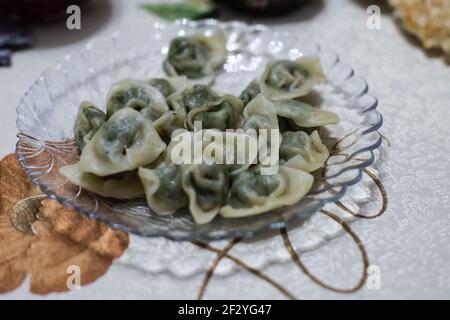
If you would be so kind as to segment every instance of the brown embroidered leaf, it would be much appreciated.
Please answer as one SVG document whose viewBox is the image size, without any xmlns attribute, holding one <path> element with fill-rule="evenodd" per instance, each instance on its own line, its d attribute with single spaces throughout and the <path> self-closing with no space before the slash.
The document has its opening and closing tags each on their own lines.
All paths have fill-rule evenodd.
<svg viewBox="0 0 450 320">
<path fill-rule="evenodd" d="M 7 292 L 19 286 L 25 278 L 27 273 L 24 265 L 26 248 L 32 242 L 34 237 L 17 231 L 11 224 L 10 218 L 10 214 L 15 204 L 34 188 L 23 172 L 22 172 L 14 154 L 7 156 L 0 161 L 0 292 Z"/>
<path fill-rule="evenodd" d="M 128 246 L 128 235 L 124 232 L 112 229 L 64 207 L 55 201 L 38 197 L 40 191 L 33 186 L 22 171 L 14 155 L 9 155 L 0 161 L 0 292 L 7 292 L 20 286 L 27 274 L 31 275 L 30 291 L 34 293 L 43 294 L 68 290 L 67 280 L 69 276 L 67 267 L 76 266 L 80 269 L 81 285 L 92 283 L 106 272 L 114 259 L 120 257 Z"/>
</svg>

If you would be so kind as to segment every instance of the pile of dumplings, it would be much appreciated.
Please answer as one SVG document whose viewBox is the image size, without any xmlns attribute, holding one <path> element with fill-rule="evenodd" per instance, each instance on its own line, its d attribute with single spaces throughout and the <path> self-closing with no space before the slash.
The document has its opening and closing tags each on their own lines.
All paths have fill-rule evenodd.
<svg viewBox="0 0 450 320">
<path fill-rule="evenodd" d="M 224 34 L 219 31 L 212 34 L 179 37 L 172 40 L 163 67 L 169 77 L 146 80 L 125 79 L 118 82 L 111 88 L 106 100 L 106 113 L 91 102 L 82 102 L 74 126 L 74 136 L 81 153 L 79 163 L 60 168 L 60 172 L 72 183 L 89 191 L 108 198 L 129 199 L 145 196 L 149 207 L 158 215 L 172 214 L 182 208 L 188 208 L 195 222 L 199 224 L 208 223 L 218 215 L 227 218 L 247 217 L 298 203 L 311 189 L 314 179 L 311 173 L 323 166 L 330 155 L 317 130 L 321 126 L 339 123 L 338 115 L 312 106 L 302 100 L 316 85 L 326 81 L 318 57 L 303 57 L 293 61 L 288 60 L 270 61 L 260 79 L 252 81 L 243 91 L 239 97 L 217 92 L 210 84 L 225 62 L 227 55 Z M 212 141 L 202 140 L 195 125 L 196 121 L 201 121 L 203 129 L 210 129 L 224 137 L 223 142 L 246 133 L 233 133 L 233 129 L 253 130 L 276 129 L 279 137 L 279 160 L 277 173 L 268 175 L 262 173 L 262 165 L 258 161 L 245 164 L 199 163 L 176 164 L 170 154 L 181 140 L 176 138 L 182 134 L 201 139 L 201 148 L 211 147 Z M 240 153 L 239 147 L 233 152 Z"/>
</svg>

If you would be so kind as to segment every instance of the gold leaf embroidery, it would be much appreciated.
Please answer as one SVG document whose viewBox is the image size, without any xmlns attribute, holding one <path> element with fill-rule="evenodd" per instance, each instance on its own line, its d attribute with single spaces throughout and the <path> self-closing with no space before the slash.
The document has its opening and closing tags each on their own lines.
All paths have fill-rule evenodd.
<svg viewBox="0 0 450 320">
<path fill-rule="evenodd" d="M 37 219 L 37 215 L 41 206 L 41 203 L 44 196 L 33 196 L 20 200 L 14 207 L 11 213 L 11 222 L 17 230 L 27 234 L 34 235 L 35 233 L 33 229 L 32 225 Z"/>
</svg>

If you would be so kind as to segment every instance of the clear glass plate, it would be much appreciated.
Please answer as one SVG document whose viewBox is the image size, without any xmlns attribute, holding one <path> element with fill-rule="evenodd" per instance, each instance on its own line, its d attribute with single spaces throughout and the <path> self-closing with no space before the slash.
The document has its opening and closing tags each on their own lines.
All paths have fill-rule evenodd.
<svg viewBox="0 0 450 320">
<path fill-rule="evenodd" d="M 351 67 L 341 62 L 336 54 L 312 42 L 292 34 L 274 32 L 261 25 L 248 25 L 238 22 L 221 23 L 212 19 L 200 22 L 179 21 L 173 24 L 156 23 L 153 29 L 114 35 L 109 38 L 91 42 L 81 51 L 68 54 L 57 64 L 43 73 L 24 96 L 17 109 L 17 125 L 19 132 L 16 153 L 23 170 L 50 197 L 67 206 L 119 229 L 149 237 L 160 236 L 175 240 L 212 240 L 236 237 L 252 237 L 283 226 L 293 226 L 311 217 L 327 203 L 336 201 L 344 195 L 348 187 L 360 181 L 363 169 L 374 161 L 373 151 L 381 145 L 381 137 L 378 131 L 382 124 L 382 116 L 376 109 L 378 100 L 369 94 L 366 82 L 355 75 Z M 237 219 L 224 219 L 219 217 L 209 224 L 197 226 L 186 211 L 181 211 L 171 216 L 158 216 L 147 207 L 144 198 L 126 201 L 103 198 L 71 184 L 59 172 L 60 167 L 78 161 L 78 150 L 73 141 L 72 127 L 81 101 L 88 100 L 104 107 L 107 92 L 114 82 L 124 78 L 146 79 L 151 77 L 164 76 L 162 62 L 168 50 L 169 41 L 175 36 L 213 31 L 219 28 L 223 30 L 227 37 L 228 58 L 215 83 L 215 88 L 238 95 L 249 82 L 260 75 L 268 58 L 294 58 L 304 55 L 319 55 L 328 82 L 317 87 L 314 102 L 324 109 L 337 113 L 342 121 L 337 125 L 328 126 L 321 132 L 332 154 L 325 167 L 316 174 L 316 182 L 310 193 L 298 205 L 282 208 L 259 216 Z"/>
</svg>

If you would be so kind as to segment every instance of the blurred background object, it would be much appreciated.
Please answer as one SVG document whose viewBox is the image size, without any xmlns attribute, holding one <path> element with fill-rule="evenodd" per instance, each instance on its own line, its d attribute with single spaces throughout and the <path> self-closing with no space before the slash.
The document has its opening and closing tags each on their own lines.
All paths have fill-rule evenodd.
<svg viewBox="0 0 450 320">
<path fill-rule="evenodd" d="M 9 66 L 11 63 L 11 57 L 12 51 L 31 45 L 31 39 L 28 28 L 19 22 L 15 19 L 9 16 L 4 15 L 0 15 L 0 66 Z"/>
<path fill-rule="evenodd" d="M 420 40 L 424 48 L 429 49 L 441 49 L 450 55 L 450 0 L 389 0 L 394 8 L 395 15 L 399 18 L 404 29 Z"/>
<path fill-rule="evenodd" d="M 81 5 L 88 0 L 0 0 L 0 13 L 4 16 L 14 17 L 19 20 L 27 22 L 53 22 L 65 18 L 67 7 L 71 5 Z"/>
<path fill-rule="evenodd" d="M 208 18 L 221 18 L 224 10 L 230 8 L 235 12 L 241 13 L 247 16 L 268 16 L 272 17 L 286 13 L 290 13 L 299 6 L 304 3 L 310 2 L 313 0 L 179 0 L 177 1 L 159 1 L 142 3 L 141 7 L 146 10 L 166 20 L 172 21 L 178 19 L 185 19 L 196 20 Z"/>
<path fill-rule="evenodd" d="M 142 4 L 142 8 L 166 20 L 173 21 L 177 19 L 183 19 L 196 20 L 210 18 L 217 18 L 217 9 L 213 2 L 206 0 L 192 0 L 190 1 L 164 2 L 151 3 L 147 4 Z"/>
<path fill-rule="evenodd" d="M 233 7 L 233 8 L 238 10 L 243 11 L 248 14 L 255 15 L 269 15 L 271 16 L 285 13 L 291 10 L 297 8 L 301 4 L 311 0 L 216 0 L 216 2 Z"/>
<path fill-rule="evenodd" d="M 109 0 L 0 0 L 0 66 L 9 66 L 11 63 L 11 56 L 16 50 L 33 45 L 34 47 L 45 48 L 50 48 L 64 46 L 76 43 L 84 40 L 96 34 L 111 18 L 113 2 L 115 6 L 129 6 L 135 8 L 136 4 L 129 1 L 118 2 Z M 69 29 L 67 25 L 67 19 L 74 11 L 66 12 L 70 5 L 76 5 L 80 7 L 82 15 L 81 19 L 82 25 L 82 29 Z"/>
</svg>

